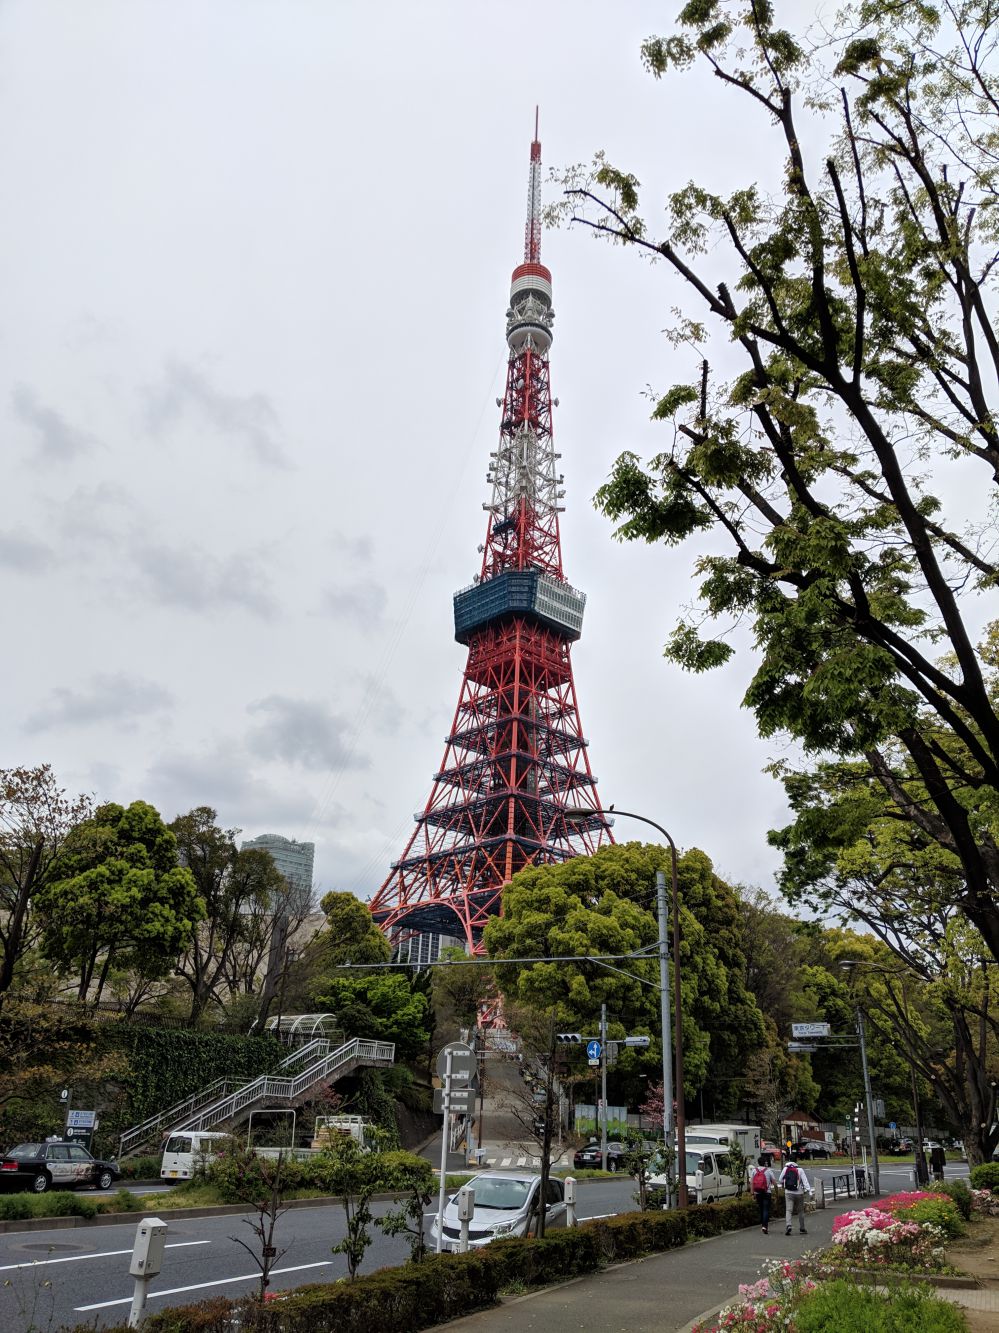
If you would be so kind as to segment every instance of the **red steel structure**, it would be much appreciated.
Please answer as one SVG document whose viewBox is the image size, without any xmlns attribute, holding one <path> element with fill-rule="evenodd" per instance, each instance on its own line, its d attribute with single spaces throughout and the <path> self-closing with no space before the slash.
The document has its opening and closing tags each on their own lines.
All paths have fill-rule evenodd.
<svg viewBox="0 0 999 1333">
<path fill-rule="evenodd" d="M 402 855 L 370 904 L 383 929 L 398 940 L 411 931 L 461 937 L 470 953 L 480 951 L 482 928 L 499 907 L 503 886 L 524 867 L 560 862 L 612 840 L 608 822 L 602 814 L 581 728 L 570 657 L 572 643 L 580 637 L 585 597 L 565 581 L 558 524 L 564 492 L 553 440 L 549 364 L 553 320 L 551 274 L 540 261 L 540 146 L 536 124 L 531 154 L 524 261 L 513 270 L 506 330 L 509 356 L 498 447 L 491 455 L 487 531 L 480 572 L 471 586 L 454 595 L 455 637 L 469 652 L 452 728 L 427 804 Z"/>
</svg>

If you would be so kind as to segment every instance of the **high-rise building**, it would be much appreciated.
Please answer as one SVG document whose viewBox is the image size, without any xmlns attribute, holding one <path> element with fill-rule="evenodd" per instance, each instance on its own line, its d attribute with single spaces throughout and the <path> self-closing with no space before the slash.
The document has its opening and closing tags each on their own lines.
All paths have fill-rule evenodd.
<svg viewBox="0 0 999 1333">
<path fill-rule="evenodd" d="M 241 844 L 241 850 L 256 849 L 269 852 L 277 867 L 293 887 L 304 895 L 311 895 L 313 879 L 315 844 L 311 842 L 302 842 L 274 834 L 263 834 Z"/>
<path fill-rule="evenodd" d="M 582 731 L 570 658 L 571 646 L 581 635 L 585 596 L 568 583 L 563 571 L 559 524 L 565 494 L 553 438 L 549 361 L 554 316 L 550 270 L 541 263 L 540 146 L 536 128 L 531 150 L 524 260 L 513 271 L 506 321 L 508 366 L 497 449 L 490 456 L 487 530 L 478 575 L 454 597 L 455 639 L 469 650 L 456 712 L 430 795 L 404 852 L 371 902 L 373 914 L 402 950 L 415 933 L 461 939 L 468 951 L 478 951 L 488 917 L 499 910 L 503 885 L 526 866 L 560 862 L 612 840 L 609 823 L 602 813 Z"/>
</svg>

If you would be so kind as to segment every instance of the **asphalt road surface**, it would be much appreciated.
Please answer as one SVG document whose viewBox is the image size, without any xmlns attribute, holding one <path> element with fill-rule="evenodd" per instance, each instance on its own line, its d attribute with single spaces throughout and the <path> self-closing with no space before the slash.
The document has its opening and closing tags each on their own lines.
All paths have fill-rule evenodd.
<svg viewBox="0 0 999 1333">
<path fill-rule="evenodd" d="M 127 1320 L 134 1286 L 128 1270 L 138 1216 L 126 1225 L 0 1234 L 0 1328 L 5 1333 L 24 1333 L 30 1327 L 45 1329 L 88 1323 L 99 1328 Z M 220 1295 L 235 1297 L 251 1293 L 258 1278 L 253 1259 L 233 1238 L 254 1244 L 256 1238 L 239 1215 L 170 1221 L 169 1211 L 163 1212 L 169 1226 L 163 1271 L 150 1285 L 147 1309 L 151 1312 Z M 337 1206 L 291 1209 L 278 1222 L 275 1238 L 280 1254 L 272 1275 L 272 1289 L 290 1288 L 314 1281 L 327 1281 L 347 1274 L 344 1256 L 330 1254 L 330 1247 L 344 1236 L 343 1211 Z M 634 1183 L 626 1180 L 579 1182 L 579 1217 L 593 1217 L 633 1209 Z M 409 1256 L 404 1239 L 387 1237 L 372 1227 L 373 1239 L 362 1268 L 367 1271 L 402 1262 Z M 383 1215 L 392 1205 L 380 1202 L 371 1206 L 376 1216 Z"/>
<path fill-rule="evenodd" d="M 23 1333 L 30 1328 L 52 1329 L 86 1323 L 97 1328 L 126 1321 L 134 1285 L 127 1269 L 139 1216 L 125 1225 L 0 1234 L 0 1328 L 5 1333 Z M 235 1297 L 253 1292 L 257 1279 L 255 1263 L 236 1238 L 253 1245 L 256 1238 L 239 1215 L 173 1220 L 165 1209 L 169 1228 L 163 1273 L 151 1283 L 147 1308 L 151 1311 L 196 1302 L 214 1295 Z M 272 1289 L 291 1288 L 313 1281 L 327 1281 L 347 1274 L 344 1258 L 330 1253 L 330 1247 L 344 1236 L 343 1211 L 336 1206 L 291 1209 L 278 1222 L 276 1240 L 280 1254 L 272 1275 Z M 634 1210 L 635 1183 L 624 1176 L 616 1180 L 579 1181 L 580 1219 Z M 404 1239 L 386 1237 L 375 1227 L 362 1269 L 368 1271 L 405 1261 L 409 1251 Z M 911 1168 L 888 1163 L 881 1167 L 882 1192 L 900 1191 L 910 1185 Z M 843 1173 L 848 1167 L 811 1164 L 805 1167 L 811 1181 Z M 967 1163 L 947 1165 L 947 1178 L 967 1178 Z M 371 1206 L 378 1217 L 392 1205 L 380 1202 Z"/>
</svg>

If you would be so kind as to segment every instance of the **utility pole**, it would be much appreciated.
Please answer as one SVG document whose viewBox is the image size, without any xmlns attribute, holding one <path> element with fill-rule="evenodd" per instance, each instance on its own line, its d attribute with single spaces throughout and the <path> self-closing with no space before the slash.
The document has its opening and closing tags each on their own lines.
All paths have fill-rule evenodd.
<svg viewBox="0 0 999 1333">
<path fill-rule="evenodd" d="M 871 1144 L 871 1158 L 875 1195 L 880 1194 L 879 1163 L 877 1151 L 872 1089 L 870 1079 L 867 1056 L 865 1026 L 862 1008 L 858 1004 L 856 1009 L 866 1103 L 867 1115 Z"/>
<path fill-rule="evenodd" d="M 601 1004 L 601 1026 L 600 1030 L 601 1052 L 601 1114 L 600 1118 L 601 1132 L 600 1138 L 601 1152 L 601 1163 L 602 1169 L 606 1169 L 607 1154 L 607 1018 L 606 1003 Z"/>
<path fill-rule="evenodd" d="M 656 876 L 659 958 L 659 978 L 662 1040 L 662 1065 L 664 1110 L 663 1127 L 666 1158 L 669 1163 L 674 1140 L 673 1123 L 672 1036 L 670 1011 L 668 913 L 665 872 L 657 869 Z M 668 1169 L 667 1207 L 673 1208 L 674 1203 L 672 1169 Z"/>
</svg>

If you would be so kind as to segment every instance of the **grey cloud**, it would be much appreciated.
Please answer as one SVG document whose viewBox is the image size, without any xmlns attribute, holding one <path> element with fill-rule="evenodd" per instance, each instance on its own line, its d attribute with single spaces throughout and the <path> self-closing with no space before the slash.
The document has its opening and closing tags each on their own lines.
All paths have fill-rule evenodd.
<svg viewBox="0 0 999 1333">
<path fill-rule="evenodd" d="M 355 538 L 349 537 L 339 533 L 334 533 L 329 538 L 329 545 L 339 556 L 344 557 L 349 561 L 366 564 L 371 562 L 374 556 L 375 547 L 371 538 L 366 536 Z"/>
<path fill-rule="evenodd" d="M 60 726 L 86 725 L 98 722 L 118 722 L 124 730 L 134 729 L 137 719 L 171 707 L 174 700 L 168 691 L 154 682 L 120 673 L 112 675 L 97 675 L 81 691 L 61 687 L 53 690 L 48 703 L 31 715 L 24 726 L 27 732 L 37 732 Z"/>
<path fill-rule="evenodd" d="M 310 791 L 283 787 L 256 775 L 237 742 L 198 753 L 175 751 L 161 755 L 149 768 L 144 786 L 152 802 L 168 820 L 199 805 L 208 805 L 218 810 L 219 822 L 224 826 L 253 827 L 255 832 L 287 831 L 289 836 L 302 836 L 300 832 L 320 823 L 331 828 L 342 820 L 344 813 L 339 807 L 326 813 L 321 822 L 314 819 L 315 795 Z"/>
<path fill-rule="evenodd" d="M 52 549 L 29 535 L 11 532 L 0 532 L 0 566 L 16 572 L 33 574 L 43 572 L 50 568 L 54 562 L 54 555 Z"/>
<path fill-rule="evenodd" d="M 276 605 L 266 578 L 252 554 L 236 553 L 221 560 L 199 548 L 176 548 L 139 541 L 133 544 L 131 554 L 135 569 L 147 595 L 161 604 L 201 612 L 230 608 L 243 609 L 265 618 L 273 616 Z"/>
<path fill-rule="evenodd" d="M 381 624 L 388 601 L 385 587 L 371 580 L 327 586 L 322 592 L 321 603 L 322 612 L 336 619 L 351 622 L 363 630 L 371 630 Z"/>
<path fill-rule="evenodd" d="M 317 771 L 346 768 L 358 769 L 367 767 L 367 760 L 354 755 L 351 745 L 348 725 L 345 720 L 334 715 L 321 703 L 272 695 L 249 706 L 248 712 L 262 717 L 262 722 L 249 737 L 248 744 L 257 755 L 269 759 L 276 759 Z"/>
<path fill-rule="evenodd" d="M 41 403 L 31 388 L 24 384 L 17 384 L 12 391 L 11 399 L 15 415 L 21 422 L 37 431 L 39 443 L 36 458 L 43 462 L 67 461 L 92 449 L 95 442 L 93 437 L 71 425 L 57 412 Z"/>
<path fill-rule="evenodd" d="M 201 371 L 181 361 L 170 361 L 167 366 L 162 384 L 147 391 L 147 412 L 150 425 L 155 432 L 170 426 L 189 412 L 198 414 L 220 432 L 244 445 L 258 461 L 274 466 L 288 467 L 288 461 L 278 439 L 279 423 L 276 411 L 268 398 L 258 393 L 244 396 L 230 395 L 218 390 Z"/>
</svg>

